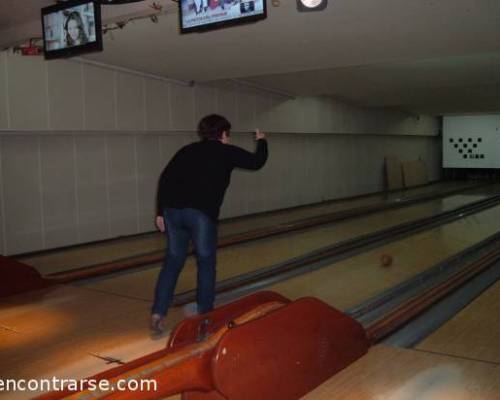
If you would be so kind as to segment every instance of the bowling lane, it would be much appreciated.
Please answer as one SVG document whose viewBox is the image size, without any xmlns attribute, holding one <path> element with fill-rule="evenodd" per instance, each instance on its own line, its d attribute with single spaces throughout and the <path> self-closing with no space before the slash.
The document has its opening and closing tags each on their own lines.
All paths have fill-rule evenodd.
<svg viewBox="0 0 500 400">
<path fill-rule="evenodd" d="M 275 211 L 261 214 L 230 219 L 220 222 L 219 235 L 223 237 L 307 218 L 369 205 L 385 203 L 431 193 L 471 188 L 478 185 L 474 183 L 460 182 L 441 182 L 424 186 L 397 192 L 368 195 L 357 198 L 338 200 L 302 207 Z M 20 261 L 33 266 L 43 275 L 97 264 L 153 252 L 164 249 L 165 244 L 164 235 L 157 233 L 148 233 L 143 235 L 84 245 L 78 247 L 19 257 Z"/>
<path fill-rule="evenodd" d="M 145 354 L 162 349 L 165 345 L 165 337 L 155 341 L 150 338 L 148 328 L 150 303 L 101 293 L 96 293 L 69 286 L 58 286 L 53 288 L 10 297 L 0 301 L 0 325 L 8 326 L 17 332 L 0 331 L 0 369 L 2 378 L 21 379 L 35 379 L 57 377 L 63 379 L 81 379 L 113 367 L 118 364 L 109 364 L 98 356 L 114 358 L 126 362 Z M 8 393 L 0 391 L 0 397 L 11 400 L 32 398 L 35 394 L 26 392 Z M 171 317 L 178 321 L 184 318 L 180 310 L 172 310 Z"/>
<path fill-rule="evenodd" d="M 450 197 L 431 201 L 413 206 L 387 211 L 337 223 L 318 227 L 306 231 L 296 232 L 221 249 L 218 253 L 218 281 L 223 280 L 282 262 L 329 245 L 351 239 L 359 236 L 406 222 L 436 214 L 484 198 L 484 194 L 475 194 L 450 196 Z M 161 265 L 157 265 L 152 268 L 123 274 L 119 276 L 110 276 L 97 278 L 86 283 L 78 283 L 89 289 L 130 296 L 136 298 L 152 300 L 153 288 Z M 177 284 L 177 294 L 192 289 L 196 287 L 196 270 L 194 256 L 189 258 Z"/>
<path fill-rule="evenodd" d="M 61 377 L 82 378 L 113 367 L 89 353 L 118 359 L 125 362 L 164 347 L 166 338 L 151 341 L 147 326 L 150 304 L 148 292 L 143 300 L 128 298 L 131 293 L 120 291 L 115 295 L 67 285 L 12 297 L 0 302 L 0 324 L 14 328 L 20 333 L 12 336 L 0 350 L 0 370 L 8 372 L 9 377 Z M 421 237 L 410 242 L 400 241 L 371 252 L 360 255 L 315 272 L 285 281 L 275 285 L 277 290 L 293 298 L 315 295 L 340 308 L 347 308 L 412 275 L 424 259 L 433 264 L 430 260 L 433 252 L 442 258 L 456 250 L 457 242 L 464 247 L 481 233 L 485 236 L 495 228 L 483 226 L 498 220 L 500 210 L 491 209 L 473 217 L 456 221 L 455 231 L 443 227 L 433 230 L 429 238 Z M 183 309 L 174 307 L 167 317 L 167 325 L 170 329 L 184 318 Z M 394 264 L 387 268 L 379 267 L 378 260 L 381 251 L 394 255 Z M 130 281 L 130 288 L 143 288 L 147 283 L 140 274 Z M 250 255 L 254 257 L 254 262 L 259 261 L 264 251 L 257 246 Z M 451 201 L 447 203 L 456 206 L 457 199 Z M 295 243 L 288 243 L 288 247 L 294 247 Z M 428 234 L 430 230 L 417 236 Z M 358 293 L 364 291 L 363 297 Z M 260 243 L 268 244 L 267 240 Z"/>
<path fill-rule="evenodd" d="M 82 378 L 112 367 L 89 353 L 93 353 L 126 361 L 164 347 L 164 340 L 153 341 L 148 337 L 147 322 L 151 303 L 67 286 L 13 297 L 0 305 L 0 322 L 16 329 L 21 333 L 0 349 L 0 370 L 8 372 L 11 377 L 61 377 Z M 457 251 L 457 247 L 467 247 L 474 238 L 480 241 L 479 232 L 485 236 L 496 230 L 492 222 L 497 221 L 500 213 L 499 207 L 450 224 L 383 247 L 338 263 L 328 268 L 282 282 L 269 288 L 294 298 L 310 295 L 317 296 L 339 308 L 348 308 L 401 281 L 436 262 L 435 258 L 443 259 Z M 416 352 L 424 367 L 418 365 L 410 368 L 406 358 L 393 358 L 387 354 L 373 360 L 374 365 L 382 366 L 393 360 L 395 366 L 399 363 L 410 369 L 404 371 L 397 368 L 384 378 L 378 375 L 372 376 L 387 383 L 382 390 L 394 390 L 405 382 L 408 376 L 416 375 L 435 364 L 438 356 L 428 354 L 424 359 Z M 389 268 L 379 267 L 378 257 L 382 251 L 394 255 L 394 262 Z M 181 309 L 175 308 L 169 313 L 167 324 L 171 328 L 184 317 Z M 480 374 L 492 374 L 483 369 Z M 469 377 L 468 369 L 463 376 Z M 492 226 L 486 227 L 487 221 Z"/>
<path fill-rule="evenodd" d="M 337 308 L 344 310 L 355 306 L 435 265 L 498 232 L 500 222 L 500 206 L 492 208 L 431 230 L 425 231 L 407 238 L 399 240 L 339 262 L 335 263 L 330 266 L 265 287 L 290 298 L 295 299 L 305 294 L 317 297 Z M 380 262 L 380 254 L 391 254 L 394 260 L 390 267 L 381 267 Z"/>
<path fill-rule="evenodd" d="M 498 281 L 461 311 L 453 318 L 415 347 L 417 349 L 423 351 L 495 363 L 500 366 L 500 281 Z"/>
<path fill-rule="evenodd" d="M 338 373 L 302 398 L 302 400 L 329 400 L 334 399 L 381 400 L 498 400 L 500 391 L 500 366 L 471 360 L 464 360 L 442 355 L 423 353 L 418 351 L 393 348 L 379 345 L 371 348 L 368 354 Z"/>
</svg>

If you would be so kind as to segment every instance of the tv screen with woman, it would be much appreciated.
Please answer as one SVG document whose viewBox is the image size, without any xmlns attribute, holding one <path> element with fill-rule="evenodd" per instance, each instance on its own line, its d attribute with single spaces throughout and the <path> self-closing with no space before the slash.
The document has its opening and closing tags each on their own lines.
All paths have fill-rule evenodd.
<svg viewBox="0 0 500 400">
<path fill-rule="evenodd" d="M 100 6 L 93 0 L 75 0 L 42 9 L 42 14 L 44 41 L 45 58 L 51 58 L 66 57 L 86 52 L 102 50 L 101 28 L 100 15 Z"/>
<path fill-rule="evenodd" d="M 67 48 L 68 47 L 76 46 L 86 44 L 90 41 L 95 41 L 95 29 L 92 28 L 86 19 L 87 24 L 85 23 L 79 11 L 70 11 L 66 18 L 64 25 L 65 44 Z"/>
</svg>

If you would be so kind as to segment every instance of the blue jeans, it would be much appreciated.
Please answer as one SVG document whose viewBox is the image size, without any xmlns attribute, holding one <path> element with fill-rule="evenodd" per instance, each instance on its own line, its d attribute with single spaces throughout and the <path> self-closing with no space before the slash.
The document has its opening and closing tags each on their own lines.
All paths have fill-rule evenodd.
<svg viewBox="0 0 500 400">
<path fill-rule="evenodd" d="M 186 259 L 188 251 L 190 238 L 193 242 L 197 263 L 197 294 L 198 312 L 203 313 L 212 310 L 215 296 L 216 262 L 217 234 L 217 225 L 211 218 L 200 210 L 189 208 L 180 209 L 168 208 L 164 212 L 164 217 L 168 242 L 164 263 L 159 275 L 156 287 L 154 303 L 152 309 L 152 313 L 164 316 L 171 305 L 177 281 Z"/>
</svg>

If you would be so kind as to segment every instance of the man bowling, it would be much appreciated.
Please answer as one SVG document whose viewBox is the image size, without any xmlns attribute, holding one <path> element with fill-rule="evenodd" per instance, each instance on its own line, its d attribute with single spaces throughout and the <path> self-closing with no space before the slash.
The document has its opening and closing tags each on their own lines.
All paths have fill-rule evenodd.
<svg viewBox="0 0 500 400">
<path fill-rule="evenodd" d="M 151 328 L 154 334 L 161 334 L 165 329 L 165 317 L 172 301 L 177 280 L 187 257 L 189 242 L 193 241 L 197 264 L 197 308 L 199 313 L 205 313 L 213 309 L 215 294 L 216 270 L 217 229 L 220 208 L 234 168 L 257 170 L 263 167 L 268 157 L 267 141 L 263 132 L 256 130 L 256 149 L 254 153 L 229 144 L 231 125 L 227 119 L 219 115 L 213 114 L 205 117 L 198 123 L 198 133 L 200 141 L 187 145 L 178 151 L 164 169 L 160 177 L 158 189 L 156 225 L 160 231 L 166 233 L 168 241 L 164 263 L 157 281 L 151 315 Z"/>
</svg>

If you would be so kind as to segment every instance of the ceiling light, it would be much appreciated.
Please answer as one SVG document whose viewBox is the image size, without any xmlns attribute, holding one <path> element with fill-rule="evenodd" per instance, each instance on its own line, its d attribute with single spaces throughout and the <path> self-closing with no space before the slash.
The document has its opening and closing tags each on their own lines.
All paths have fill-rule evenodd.
<svg viewBox="0 0 500 400">
<path fill-rule="evenodd" d="M 318 11 L 324 10 L 326 8 L 327 4 L 327 0 L 297 0 L 297 8 L 299 12 Z"/>
</svg>

